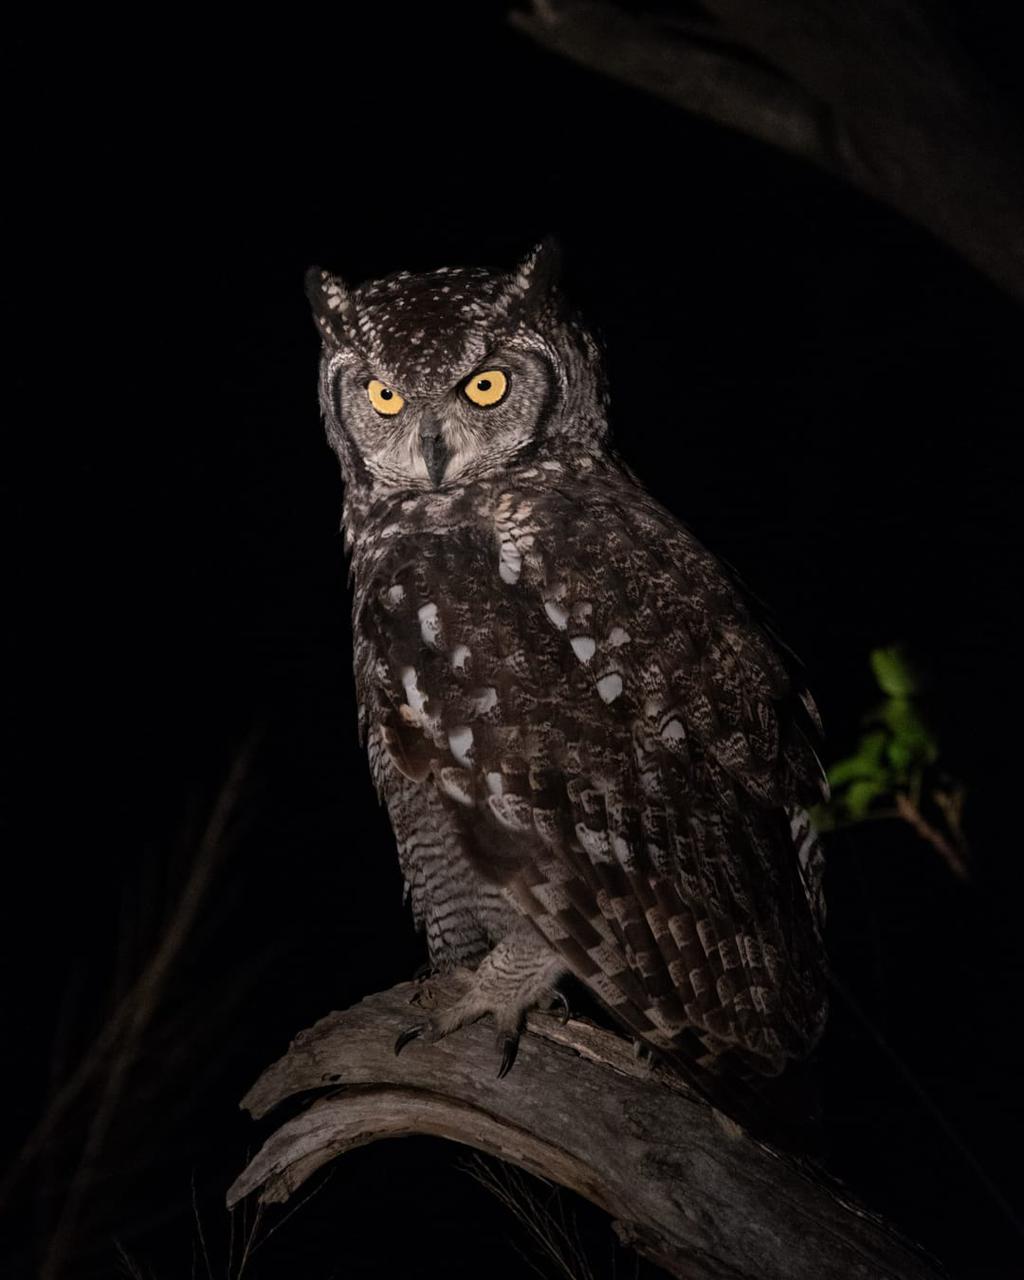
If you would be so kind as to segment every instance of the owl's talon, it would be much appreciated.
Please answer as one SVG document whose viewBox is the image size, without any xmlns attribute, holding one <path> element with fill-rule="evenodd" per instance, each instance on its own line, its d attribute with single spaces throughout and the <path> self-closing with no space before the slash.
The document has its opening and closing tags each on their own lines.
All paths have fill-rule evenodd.
<svg viewBox="0 0 1024 1280">
<path fill-rule="evenodd" d="M 402 1031 L 395 1040 L 394 1051 L 396 1057 L 400 1054 L 403 1048 L 413 1040 L 423 1036 L 427 1030 L 429 1024 L 425 1023 L 419 1023 L 411 1026 Z"/>
<path fill-rule="evenodd" d="M 427 961 L 417 967 L 412 976 L 412 982 L 421 983 L 432 977 L 434 971 L 431 963 Z"/>
<path fill-rule="evenodd" d="M 559 1021 L 561 1026 L 566 1026 L 569 1020 L 571 1013 L 569 1003 L 563 992 L 559 990 L 554 990 L 552 1004 L 559 1007 L 560 1011 L 558 1015 Z"/>
<path fill-rule="evenodd" d="M 511 1069 L 516 1059 L 520 1037 L 518 1033 L 499 1035 L 499 1044 L 502 1048 L 502 1058 L 497 1078 L 502 1080 Z"/>
</svg>

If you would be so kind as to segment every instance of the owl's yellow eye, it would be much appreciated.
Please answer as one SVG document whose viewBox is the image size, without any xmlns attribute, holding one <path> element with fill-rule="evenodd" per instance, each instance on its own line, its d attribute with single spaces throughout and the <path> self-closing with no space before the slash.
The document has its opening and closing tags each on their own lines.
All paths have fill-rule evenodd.
<svg viewBox="0 0 1024 1280">
<path fill-rule="evenodd" d="M 379 413 L 386 416 L 393 416 L 400 412 L 404 405 L 404 400 L 399 393 L 377 379 L 372 379 L 367 386 L 367 394 L 373 408 Z"/>
<path fill-rule="evenodd" d="M 464 387 L 465 394 L 470 401 L 480 407 L 493 407 L 503 400 L 508 391 L 508 378 L 504 372 L 494 369 L 473 375 L 466 383 Z"/>
</svg>

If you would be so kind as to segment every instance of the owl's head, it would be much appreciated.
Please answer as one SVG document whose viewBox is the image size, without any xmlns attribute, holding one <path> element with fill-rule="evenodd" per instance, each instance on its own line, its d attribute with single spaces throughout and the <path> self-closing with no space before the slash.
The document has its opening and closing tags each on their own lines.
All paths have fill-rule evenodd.
<svg viewBox="0 0 1024 1280">
<path fill-rule="evenodd" d="M 606 432 L 605 393 L 598 349 L 594 339 L 565 307 L 556 286 L 558 249 L 551 239 L 542 242 L 511 272 L 474 268 L 444 268 L 420 274 L 403 272 L 353 288 L 336 276 L 314 267 L 306 273 L 306 288 L 323 342 L 320 395 L 329 438 L 350 484 L 380 489 L 439 489 L 494 474 L 519 460 L 572 447 L 598 448 Z"/>
</svg>

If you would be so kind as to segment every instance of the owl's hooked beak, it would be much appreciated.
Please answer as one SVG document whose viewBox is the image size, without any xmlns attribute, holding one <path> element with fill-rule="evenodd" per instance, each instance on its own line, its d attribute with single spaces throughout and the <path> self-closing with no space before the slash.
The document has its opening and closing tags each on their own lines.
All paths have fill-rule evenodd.
<svg viewBox="0 0 1024 1280">
<path fill-rule="evenodd" d="M 441 483 L 450 455 L 442 434 L 442 423 L 429 414 L 420 427 L 419 436 L 421 448 L 426 468 L 432 484 L 436 487 Z"/>
</svg>

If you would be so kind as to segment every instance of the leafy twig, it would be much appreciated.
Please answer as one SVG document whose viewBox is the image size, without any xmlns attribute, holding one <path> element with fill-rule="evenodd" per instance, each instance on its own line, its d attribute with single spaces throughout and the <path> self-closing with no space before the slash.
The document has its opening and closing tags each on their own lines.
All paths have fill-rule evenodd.
<svg viewBox="0 0 1024 1280">
<path fill-rule="evenodd" d="M 870 656 L 872 670 L 884 700 L 864 717 L 865 730 L 851 755 L 834 763 L 828 771 L 832 792 L 831 804 L 817 808 L 814 817 L 821 830 L 836 829 L 884 819 L 899 819 L 907 822 L 918 835 L 934 847 L 958 879 L 968 881 L 967 847 L 961 823 L 965 794 L 964 786 L 935 778 L 940 748 L 919 707 L 922 678 L 898 645 L 873 650 Z M 945 825 L 945 829 L 927 817 L 924 808 L 925 799 L 936 807 Z"/>
</svg>

